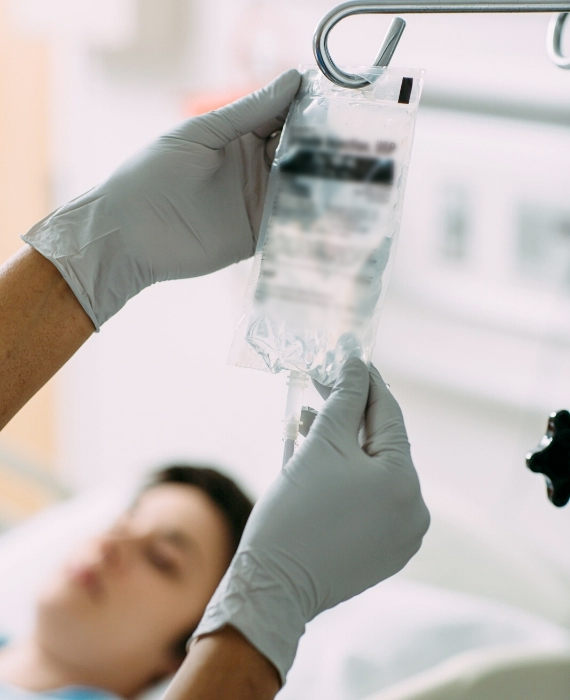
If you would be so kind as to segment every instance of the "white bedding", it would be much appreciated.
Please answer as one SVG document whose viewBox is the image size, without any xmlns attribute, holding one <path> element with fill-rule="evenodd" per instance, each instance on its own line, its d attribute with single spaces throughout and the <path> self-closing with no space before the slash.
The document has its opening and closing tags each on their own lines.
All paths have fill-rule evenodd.
<svg viewBox="0 0 570 700">
<path fill-rule="evenodd" d="M 287 684 L 278 696 L 278 700 L 361 700 L 373 693 L 435 666 L 443 661 L 470 650 L 494 647 L 498 650 L 516 645 L 547 650 L 570 649 L 570 635 L 566 629 L 515 608 L 479 597 L 448 591 L 397 577 L 370 590 L 358 597 L 322 615 L 308 627 Z"/>
<path fill-rule="evenodd" d="M 322 615 L 309 625 L 287 684 L 278 696 L 279 700 L 356 700 L 468 650 L 529 643 L 548 649 L 568 648 L 570 638 L 564 628 L 504 604 L 407 580 L 399 576 Z M 0 630 L 12 637 L 23 635 L 29 627 L 33 600 L 41 582 L 76 543 L 108 524 L 129 501 L 133 484 L 126 482 L 119 486 L 103 488 L 52 508 L 11 532 L 0 536 Z M 437 539 L 437 525 L 431 531 Z M 436 523 L 438 513 L 431 512 Z"/>
</svg>

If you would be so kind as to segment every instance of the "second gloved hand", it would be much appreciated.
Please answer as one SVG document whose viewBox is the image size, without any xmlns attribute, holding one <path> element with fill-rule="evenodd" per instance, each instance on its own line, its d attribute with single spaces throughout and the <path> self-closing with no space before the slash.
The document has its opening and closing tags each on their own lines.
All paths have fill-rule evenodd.
<svg viewBox="0 0 570 700">
<path fill-rule="evenodd" d="M 264 494 L 255 506 L 233 561 L 210 603 L 194 636 L 211 633 L 226 625 L 234 626 L 275 665 L 284 681 L 307 623 L 321 612 L 342 602 L 398 572 L 418 550 L 429 523 L 429 515 L 422 498 L 418 478 L 411 459 L 407 436 L 399 406 L 375 369 L 368 370 L 360 360 L 349 360 L 311 429 L 307 439 L 291 459 L 268 492 Z M 364 416 L 364 444 L 360 445 L 359 430 Z"/>
<path fill-rule="evenodd" d="M 267 149 L 269 136 L 281 127 L 300 82 L 300 74 L 291 69 L 262 89 L 216 111 L 188 120 L 172 131 L 162 136 L 119 168 L 108 180 L 54 212 L 31 229 L 23 239 L 56 265 L 97 329 L 142 289 L 156 282 L 204 275 L 251 256 L 255 250 L 273 151 Z"/>
</svg>

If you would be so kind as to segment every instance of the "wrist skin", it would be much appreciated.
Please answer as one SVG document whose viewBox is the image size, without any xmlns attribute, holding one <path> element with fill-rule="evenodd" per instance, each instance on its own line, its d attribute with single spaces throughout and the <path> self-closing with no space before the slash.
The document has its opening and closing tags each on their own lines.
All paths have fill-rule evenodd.
<svg viewBox="0 0 570 700">
<path fill-rule="evenodd" d="M 55 266 L 27 244 L 0 268 L 0 430 L 17 412 L 67 361 L 91 335 L 96 328 Z M 226 627 L 216 632 L 199 638 L 193 643 L 189 654 L 168 690 L 164 700 L 272 700 L 280 689 L 279 675 L 273 665 L 234 628 Z"/>
<path fill-rule="evenodd" d="M 274 666 L 259 652 L 234 628 L 227 626 L 220 630 L 192 641 L 189 653 L 165 694 L 162 700 L 272 700 L 280 689 L 280 682 L 278 673 Z"/>
<path fill-rule="evenodd" d="M 66 282 L 53 264 L 27 244 L 0 268 L 0 430 L 41 387 L 56 373 L 90 336 L 95 330 L 92 323 Z"/>
</svg>

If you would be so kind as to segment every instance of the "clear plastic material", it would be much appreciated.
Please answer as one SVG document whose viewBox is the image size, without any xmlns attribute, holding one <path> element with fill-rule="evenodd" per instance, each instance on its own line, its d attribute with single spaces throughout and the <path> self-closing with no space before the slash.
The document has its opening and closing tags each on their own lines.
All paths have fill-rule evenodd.
<svg viewBox="0 0 570 700">
<path fill-rule="evenodd" d="M 358 90 L 341 88 L 328 81 L 318 69 L 305 69 L 301 86 L 290 110 L 272 168 L 256 255 L 246 295 L 245 311 L 235 338 L 230 361 L 238 365 L 277 372 L 285 370 L 302 371 L 325 385 L 333 384 L 345 360 L 354 355 L 369 363 L 392 262 L 402 211 L 403 197 L 423 74 L 420 70 L 371 68 L 350 70 L 368 79 L 371 84 Z"/>
</svg>

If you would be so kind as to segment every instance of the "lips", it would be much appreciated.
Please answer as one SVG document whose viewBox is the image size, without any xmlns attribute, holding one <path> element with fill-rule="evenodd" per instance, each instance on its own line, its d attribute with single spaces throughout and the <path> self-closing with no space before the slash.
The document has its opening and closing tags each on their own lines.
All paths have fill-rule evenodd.
<svg viewBox="0 0 570 700">
<path fill-rule="evenodd" d="M 88 594 L 95 600 L 101 599 L 104 595 L 105 591 L 99 574 L 93 567 L 85 566 L 72 566 L 69 571 L 69 575 L 71 580 L 87 591 Z"/>
</svg>

